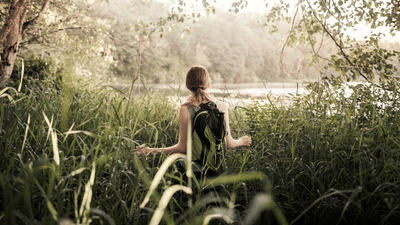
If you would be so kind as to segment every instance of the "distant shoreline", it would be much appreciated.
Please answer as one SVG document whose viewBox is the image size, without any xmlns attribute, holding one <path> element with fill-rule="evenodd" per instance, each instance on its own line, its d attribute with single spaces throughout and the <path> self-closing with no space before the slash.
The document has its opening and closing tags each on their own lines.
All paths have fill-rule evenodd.
<svg viewBox="0 0 400 225">
<path fill-rule="evenodd" d="M 269 94 L 278 95 L 280 96 L 290 94 L 303 94 L 305 90 L 306 83 L 301 82 L 260 82 L 256 83 L 228 84 L 219 83 L 213 84 L 207 91 L 216 97 L 229 98 L 241 98 L 245 99 L 250 98 L 263 98 Z M 190 95 L 189 91 L 184 87 L 184 84 L 179 85 L 175 84 L 170 85 L 162 84 L 148 84 L 144 85 L 140 83 L 136 83 L 134 87 L 133 93 L 136 94 L 145 93 L 146 91 L 164 93 L 168 95 L 175 96 L 178 94 L 181 98 L 185 98 Z M 117 83 L 110 86 L 119 90 L 123 92 L 128 92 L 133 84 L 125 83 Z"/>
<path fill-rule="evenodd" d="M 274 88 L 289 88 L 304 87 L 306 86 L 303 81 L 296 82 L 292 81 L 288 82 L 264 82 L 260 81 L 262 82 L 252 83 L 232 84 L 222 84 L 224 83 L 218 84 L 213 84 L 211 88 L 224 89 L 225 87 L 229 89 L 233 89 L 256 88 L 267 88 L 265 89 Z"/>
<path fill-rule="evenodd" d="M 213 83 L 210 90 L 215 89 L 225 90 L 223 89 L 232 90 L 236 90 L 254 88 L 260 89 L 263 88 L 267 89 L 280 88 L 304 88 L 307 82 L 312 82 L 310 81 L 301 81 L 297 82 L 293 81 L 287 82 L 267 82 L 259 81 L 261 82 L 253 83 L 228 84 L 222 83 Z M 152 88 L 161 90 L 165 90 L 173 88 L 174 89 L 179 89 L 182 91 L 186 91 L 184 82 L 181 84 L 146 84 L 146 88 Z M 128 82 L 117 82 L 109 86 L 116 87 L 122 89 L 129 89 L 132 84 Z M 143 87 L 143 84 L 138 83 L 133 86 L 136 88 Z"/>
<path fill-rule="evenodd" d="M 216 97 L 229 98 L 241 98 L 246 99 L 248 98 L 261 99 L 270 94 L 277 96 L 287 96 L 300 94 L 304 94 L 308 92 L 306 88 L 308 81 L 300 82 L 262 82 L 254 83 L 232 84 L 212 84 L 212 87 L 207 91 Z M 152 93 L 162 93 L 173 96 L 181 96 L 182 99 L 191 94 L 184 86 L 184 84 L 179 85 L 175 84 L 170 85 L 162 84 L 148 84 L 144 85 L 140 83 L 134 85 L 133 95 L 144 93 L 148 91 Z M 110 87 L 115 88 L 123 92 L 128 92 L 133 84 L 119 82 L 112 85 L 107 85 Z M 363 82 L 348 82 L 349 85 L 354 85 Z"/>
</svg>

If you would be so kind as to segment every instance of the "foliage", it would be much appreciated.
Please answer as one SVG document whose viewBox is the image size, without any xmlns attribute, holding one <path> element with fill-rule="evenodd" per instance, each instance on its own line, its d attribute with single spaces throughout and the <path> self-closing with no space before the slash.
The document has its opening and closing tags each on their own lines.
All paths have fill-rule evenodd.
<svg viewBox="0 0 400 225">
<path fill-rule="evenodd" d="M 199 8 L 194 8 L 182 1 L 178 4 L 173 5 L 157 2 L 135 3 L 115 0 L 95 7 L 91 14 L 111 23 L 107 30 L 108 34 L 105 38 L 105 42 L 108 46 L 108 54 L 114 59 L 109 69 L 113 74 L 123 78 L 127 77 L 132 78 L 142 76 L 150 83 L 181 83 L 187 68 L 194 64 L 204 65 L 209 70 L 213 80 L 219 82 L 254 82 L 260 80 L 277 81 L 283 79 L 279 77 L 279 49 L 284 32 L 280 32 L 272 36 L 266 35 L 265 30 L 256 23 L 263 18 L 256 13 L 238 14 L 227 12 L 214 7 L 207 15 L 202 9 L 203 5 Z M 292 79 L 316 79 L 319 74 L 313 69 L 308 68 L 307 48 L 287 49 L 286 58 L 291 63 L 284 66 Z M 245 5 L 245 1 L 241 1 L 240 8 Z M 131 13 L 121 13 L 121 7 L 125 11 Z M 283 28 L 286 24 L 280 24 Z"/>
<path fill-rule="evenodd" d="M 346 222 L 363 225 L 368 221 L 376 223 L 388 224 L 399 219 L 398 189 L 400 185 L 397 176 L 399 168 L 398 139 L 400 134 L 397 95 L 374 86 L 363 85 L 340 87 L 338 78 L 337 85 L 318 83 L 309 86 L 310 94 L 285 98 L 268 95 L 261 104 L 255 102 L 245 107 L 231 107 L 232 135 L 250 134 L 255 144 L 251 149 L 241 148 L 227 152 L 228 175 L 205 185 L 221 185 L 227 196 L 220 198 L 196 191 L 196 180 L 189 185 L 187 179 L 177 163 L 161 166 L 166 156 L 155 157 L 147 161 L 130 156 L 130 150 L 143 143 L 159 147 L 175 144 L 178 138 L 178 108 L 179 101 L 165 95 L 153 93 L 149 90 L 139 96 L 128 97 L 117 90 L 105 87 L 85 88 L 76 84 L 69 89 L 70 95 L 57 92 L 52 87 L 45 90 L 33 88 L 29 95 L 19 94 L 10 89 L 8 93 L 15 101 L 7 105 L 0 104 L 0 132 L 1 164 L 0 187 L 2 191 L 0 221 L 9 224 L 29 223 L 33 221 L 45 224 L 70 221 L 83 223 L 148 224 L 159 205 L 159 200 L 165 191 L 174 184 L 193 188 L 195 200 L 191 209 L 189 205 L 190 194 L 176 193 L 164 201 L 170 216 L 164 216 L 162 220 L 174 224 L 201 223 L 218 215 L 245 224 L 276 223 L 276 217 L 261 206 L 266 204 L 282 211 L 286 221 L 320 225 L 321 221 Z M 151 185 L 154 189 L 148 203 L 142 210 L 140 205 Z M 162 167 L 164 174 L 152 183 L 152 179 Z M 66 99 L 69 95 L 68 114 L 63 113 Z"/>
<path fill-rule="evenodd" d="M 379 41 L 384 34 L 379 30 L 370 34 L 361 40 L 349 35 L 348 31 L 357 28 L 361 24 L 366 23 L 371 29 L 388 27 L 392 35 L 399 30 L 399 23 L 397 10 L 399 6 L 397 1 L 382 1 L 378 0 L 370 1 L 330 1 L 320 0 L 316 1 L 300 0 L 291 5 L 283 1 L 268 8 L 271 10 L 265 16 L 263 26 L 270 27 L 271 33 L 278 29 L 270 22 L 283 21 L 291 21 L 293 25 L 288 35 L 288 45 L 293 45 L 297 43 L 307 43 L 312 47 L 313 55 L 313 63 L 318 64 L 320 69 L 331 67 L 340 72 L 348 81 L 356 79 L 360 77 L 369 82 L 378 82 L 385 89 L 395 90 L 397 85 L 399 76 L 398 69 L 395 65 L 400 56 L 399 51 L 391 49 L 382 48 Z M 328 56 L 324 55 L 319 51 L 321 47 L 327 39 L 334 44 L 334 51 Z M 289 14 L 289 7 L 293 7 L 297 10 L 293 17 Z M 299 11 L 300 18 L 295 17 Z M 330 79 L 332 77 L 327 74 L 326 78 Z M 328 64 L 321 65 L 324 61 Z"/>
<path fill-rule="evenodd" d="M 142 75 L 150 82 L 171 82 L 176 83 L 182 80 L 182 74 L 189 65 L 198 64 L 206 66 L 214 80 L 220 82 L 252 82 L 260 80 L 274 81 L 299 79 L 314 80 L 342 75 L 350 80 L 362 77 L 368 80 L 374 81 L 380 78 L 389 82 L 388 85 L 395 85 L 391 81 L 398 76 L 397 69 L 399 63 L 397 59 L 399 49 L 398 45 L 390 48 L 377 37 L 373 35 L 364 41 L 359 41 L 346 36 L 346 31 L 351 29 L 360 22 L 343 22 L 351 19 L 351 11 L 342 6 L 336 10 L 345 10 L 333 13 L 334 3 L 324 5 L 322 1 L 299 1 L 297 5 L 299 12 L 294 17 L 290 4 L 267 5 L 267 12 L 264 17 L 256 13 L 229 13 L 215 7 L 210 1 L 197 2 L 197 8 L 184 1 L 180 1 L 173 5 L 154 2 L 125 6 L 133 13 L 120 15 L 116 9 L 99 6 L 96 12 L 102 12 L 101 17 L 119 18 L 112 27 L 111 35 L 115 48 L 111 53 L 114 59 L 111 69 L 115 75 L 130 77 Z M 232 4 L 231 12 L 241 9 L 247 5 L 246 0 Z M 339 23 L 331 22 L 340 15 Z M 294 22 L 291 27 L 283 22 Z M 331 14 L 323 14 L 327 10 L 332 10 Z M 117 4 L 127 4 L 113 1 L 113 6 Z M 271 35 L 266 35 L 264 26 Z M 329 15 L 334 18 L 329 20 Z M 293 48 L 285 48 L 286 45 Z"/>
<path fill-rule="evenodd" d="M 95 183 L 91 185 L 93 199 L 90 195 L 88 204 L 97 206 L 89 208 L 92 220 L 96 220 L 98 214 L 104 220 L 108 220 L 109 216 L 102 210 L 106 209 L 120 211 L 119 216 L 111 215 L 114 220 L 122 217 L 120 221 L 140 220 L 137 209 L 134 204 L 147 187 L 143 186 L 135 190 L 131 188 L 141 182 L 141 175 L 132 172 L 135 168 L 129 156 L 129 150 L 134 148 L 137 142 L 133 140 L 145 140 L 151 143 L 170 144 L 177 135 L 172 134 L 178 130 L 170 123 L 176 123 L 176 115 L 169 113 L 160 116 L 157 112 L 171 108 L 171 103 L 162 101 L 155 103 L 149 96 L 142 98 L 136 98 L 135 102 L 143 107 L 137 107 L 122 97 L 112 91 L 102 90 L 83 90 L 72 88 L 69 109 L 69 118 L 63 117 L 62 110 L 65 95 L 57 93 L 52 87 L 42 91 L 38 88 L 32 88 L 31 93 L 23 98 L 18 104 L 5 106 L 1 104 L 1 164 L 2 193 L 7 193 L 7 198 L 0 199 L 2 207 L 1 220 L 11 224 L 20 223 L 24 221 L 38 221 L 48 225 L 54 221 L 59 221 L 63 218 L 88 219 L 87 215 L 79 212 L 83 200 L 83 196 L 87 191 L 84 186 L 89 182 L 90 173 L 95 170 Z M 123 200 L 122 204 L 130 202 L 129 210 L 122 205 L 115 205 L 114 199 Z M 63 120 L 68 120 L 69 131 L 62 133 Z M 18 193 L 22 193 L 25 198 L 18 197 Z M 158 127 L 162 127 L 163 132 L 158 132 Z M 55 158 L 59 154 L 59 163 Z M 155 119 L 157 122 L 146 123 Z M 122 109 L 128 114 L 120 113 Z"/>
<path fill-rule="evenodd" d="M 172 4 L 153 1 L 112 1 L 79 2 L 65 1 L 52 3 L 43 18 L 31 31 L 27 32 L 21 41 L 20 55 L 23 57 L 32 52 L 49 55 L 60 60 L 73 60 L 82 74 L 109 75 L 109 71 L 118 76 L 133 78 L 140 76 L 153 83 L 180 83 L 188 66 L 195 64 L 205 65 L 216 82 L 252 82 L 261 80 L 276 81 L 287 79 L 298 79 L 315 80 L 322 77 L 327 78 L 341 74 L 349 79 L 356 79 L 360 76 L 371 81 L 381 80 L 383 85 L 390 89 L 396 85 L 399 51 L 398 46 L 387 48 L 380 40 L 381 34 L 371 35 L 360 41 L 346 36 L 346 32 L 364 21 L 371 24 L 371 28 L 389 27 L 393 32 L 397 30 L 396 1 L 374 1 L 370 3 L 362 1 L 312 1 L 300 0 L 295 4 L 282 2 L 275 5 L 267 4 L 267 14 L 263 15 L 241 11 L 247 6 L 248 1 L 233 1 L 229 13 L 217 8 L 214 1 L 197 1 L 197 8 L 186 1 L 176 1 Z M 270 28 L 271 36 L 266 35 L 265 29 L 256 24 L 264 17 L 262 25 Z M 34 18 L 35 10 L 30 10 L 27 19 Z M 7 4 L 3 3 L 3 14 L 7 14 Z M 297 14 L 293 16 L 293 6 L 299 10 Z M 283 22 L 293 22 L 292 28 Z M 282 50 L 286 45 L 294 48 Z M 33 8 L 39 8 L 40 4 L 35 4 Z"/>
<path fill-rule="evenodd" d="M 52 87 L 41 91 L 42 86 L 33 88 L 29 95 L 14 95 L 14 98 L 22 98 L 18 103 L 6 106 L 1 104 L 0 129 L 2 133 L 0 140 L 1 152 L 1 189 L 4 194 L 0 200 L 3 206 L 0 216 L 1 223 L 16 224 L 33 222 L 47 224 L 70 221 L 87 224 L 91 221 L 123 223 L 148 224 L 153 210 L 157 207 L 158 195 L 151 199 L 148 207 L 141 210 L 138 203 L 143 200 L 150 185 L 151 177 L 164 167 L 160 163 L 165 157 L 155 158 L 148 162 L 129 156 L 130 151 L 143 141 L 157 146 L 171 145 L 176 142 L 178 135 L 176 101 L 167 100 L 167 96 L 159 96 L 147 94 L 130 99 L 113 89 L 109 91 L 105 88 L 89 90 L 75 84 L 77 88 L 70 88 L 69 119 L 62 113 L 66 95 L 58 93 Z M 203 195 L 197 193 L 196 208 L 183 213 L 186 209 L 182 204 L 189 198 L 182 196 L 175 196 L 172 202 L 180 203 L 170 210 L 177 210 L 182 216 L 181 223 L 195 219 L 200 223 L 209 217 L 192 217 L 206 209 L 204 205 L 217 201 L 224 205 L 226 200 L 213 197 L 201 200 Z M 174 163 L 171 168 L 164 169 L 165 176 L 151 185 L 154 192 L 158 193 L 177 182 L 185 185 L 185 180 Z M 254 173 L 235 178 L 240 183 L 248 179 L 265 179 L 265 175 Z M 269 194 L 258 196 L 262 199 L 261 204 L 269 204 L 270 209 L 276 210 Z M 214 184 L 231 183 L 232 179 L 228 177 L 224 180 L 216 180 Z M 63 133 L 63 120 L 68 120 L 69 128 Z M 258 203 L 254 207 L 263 208 Z"/>
<path fill-rule="evenodd" d="M 290 104 L 284 99 L 269 96 L 263 103 L 250 106 L 247 111 L 248 121 L 256 146 L 244 157 L 247 161 L 244 170 L 256 170 L 266 172 L 272 181 L 274 197 L 282 208 L 289 221 L 311 224 L 316 224 L 322 221 L 337 223 L 345 222 L 354 224 L 373 223 L 391 224 L 399 219 L 398 201 L 394 197 L 400 184 L 396 176 L 399 166 L 397 162 L 400 156 L 398 153 L 399 115 L 398 93 L 384 90 L 374 85 L 360 84 L 353 86 L 342 86 L 338 79 L 338 85 L 316 83 L 308 85 L 310 93 L 304 96 L 293 96 Z"/>
<path fill-rule="evenodd" d="M 162 166 L 161 162 L 170 161 L 163 155 L 147 160 L 129 156 L 130 150 L 143 143 L 160 147 L 175 144 L 178 138 L 178 120 L 179 90 L 175 99 L 148 89 L 136 96 L 105 86 L 93 87 L 72 75 L 73 67 L 56 62 L 54 58 L 74 52 L 74 61 L 81 61 L 81 74 L 88 68 L 101 71 L 115 58 L 113 70 L 123 76 L 140 76 L 156 81 L 162 74 L 174 82 L 182 79 L 182 69 L 195 62 L 207 65 L 214 79 L 228 81 L 246 81 L 246 76 L 262 80 L 266 71 L 271 80 L 277 78 L 279 52 L 271 47 L 281 42 L 283 35 L 269 39 L 261 32 L 240 19 L 240 14 L 223 14 L 218 18 L 210 13 L 216 10 L 206 1 L 201 1 L 209 17 L 199 19 L 196 13 L 185 15 L 184 2 L 179 0 L 179 7 L 155 24 L 151 20 L 137 23 L 125 18 L 114 23 L 126 26 L 112 34 L 113 41 L 105 39 L 103 35 L 113 30 L 104 21 L 110 22 L 112 17 L 94 17 L 83 12 L 87 5 L 62 5 L 58 1 L 50 7 L 55 7 L 40 24 L 50 30 L 34 30 L 32 38 L 23 39 L 22 45 L 29 42 L 52 45 L 54 51 L 49 52 L 53 58 L 39 57 L 28 52 L 44 53 L 50 50 L 33 45 L 23 50 L 24 58 L 14 72 L 18 75 L 52 77 L 43 83 L 33 84 L 28 91 L 6 88 L 0 91 L 0 181 L 1 199 L 0 222 L 8 224 L 106 223 L 115 224 L 148 224 L 156 214 L 165 216 L 155 218 L 169 224 L 206 223 L 217 217 L 243 224 L 273 224 L 286 221 L 305 224 L 338 223 L 364 224 L 368 223 L 393 224 L 399 220 L 399 145 L 400 125 L 397 81 L 399 53 L 379 42 L 379 34 L 360 42 L 345 36 L 342 31 L 364 19 L 375 27 L 387 25 L 394 31 L 399 29 L 395 1 L 384 3 L 377 1 L 314 1 L 298 0 L 301 19 L 290 19 L 288 6 L 281 2 L 266 15 L 266 22 L 293 21 L 286 44 L 293 47 L 299 44 L 310 43 L 311 49 L 304 48 L 297 54 L 289 54 L 301 67 L 285 65 L 284 70 L 307 74 L 305 67 L 310 61 L 301 59 L 308 50 L 313 52 L 312 63 L 320 69 L 326 66 L 341 72 L 343 76 L 330 76 L 331 70 L 319 71 L 324 79 L 308 86 L 310 93 L 303 96 L 278 97 L 270 95 L 245 107 L 233 107 L 230 112 L 233 136 L 248 132 L 253 138 L 254 146 L 250 149 L 241 148 L 230 151 L 227 156 L 229 175 L 206 183 L 204 187 L 219 185 L 228 194 L 221 198 L 200 191 L 195 179 L 192 186 L 177 162 Z M 67 16 L 75 10 L 81 13 L 79 19 L 86 18 L 88 28 L 64 30 L 70 25 L 75 25 L 77 18 Z M 380 78 L 380 84 L 360 84 L 353 86 L 343 86 L 343 80 L 356 79 L 359 75 L 370 82 Z M 165 25 L 189 34 L 182 42 L 176 34 L 163 32 Z M 334 42 L 335 52 L 323 52 L 320 47 L 327 37 Z M 196 194 L 193 206 L 189 195 L 182 193 L 171 194 L 178 189 L 189 191 L 186 187 L 192 187 Z M 144 208 L 139 205 L 145 198 L 150 186 L 152 195 Z M 246 1 L 240 1 L 232 7 L 237 13 Z M 57 75 L 62 75 L 62 88 L 56 89 Z M 207 29 L 215 24 L 228 26 L 220 29 Z M 53 32 L 60 29 L 66 32 L 52 36 Z M 379 15 L 384 15 L 385 21 L 379 21 Z M 335 23 L 328 23 L 333 16 Z M 265 210 L 273 209 L 274 215 Z M 52 23 L 60 19 L 61 23 Z"/>
<path fill-rule="evenodd" d="M 20 85 L 22 83 L 20 91 L 24 93 L 28 92 L 30 86 L 40 87 L 44 90 L 50 88 L 45 85 L 50 85 L 57 90 L 61 89 L 62 83 L 62 76 L 63 66 L 57 65 L 56 61 L 52 58 L 44 56 L 40 56 L 31 54 L 27 54 L 26 58 L 21 58 L 16 61 L 11 79 L 9 86 L 13 87 L 17 89 Z"/>
<path fill-rule="evenodd" d="M 107 73 L 106 69 L 111 61 L 110 57 L 106 57 L 107 45 L 104 45 L 103 39 L 105 28 L 108 26 L 107 21 L 92 17 L 89 12 L 91 8 L 100 1 L 54 1 L 19 1 L 22 10 L 18 11 L 20 18 L 24 19 L 21 23 L 22 27 L 17 29 L 19 31 L 8 35 L 6 41 L 2 42 L 0 49 L 2 52 L 2 63 L 1 86 L 8 82 L 10 75 L 12 80 L 16 80 L 15 73 L 11 76 L 15 61 L 33 57 L 65 63 L 67 62 L 74 66 L 81 71 L 83 71 L 80 75 L 92 74 L 105 76 Z M 14 7 L 10 7 L 17 1 L 3 1 L 0 6 L 0 16 L 1 35 L 3 35 L 9 25 L 6 21 L 10 19 Z"/>
</svg>

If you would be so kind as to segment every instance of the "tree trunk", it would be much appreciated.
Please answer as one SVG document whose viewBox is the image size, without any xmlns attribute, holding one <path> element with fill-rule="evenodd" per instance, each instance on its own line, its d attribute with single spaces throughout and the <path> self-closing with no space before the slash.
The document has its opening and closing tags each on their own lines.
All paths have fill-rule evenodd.
<svg viewBox="0 0 400 225">
<path fill-rule="evenodd" d="M 13 1 L 12 5 L 10 9 L 9 17 L 7 18 L 6 22 L 1 30 L 0 35 L 1 39 L 0 42 L 3 46 L 3 50 L 1 54 L 0 69 L 0 90 L 4 88 L 7 84 L 11 76 L 14 65 L 19 48 L 20 43 L 22 35 L 22 28 L 24 20 L 25 12 L 25 0 L 20 0 L 18 1 Z"/>
</svg>

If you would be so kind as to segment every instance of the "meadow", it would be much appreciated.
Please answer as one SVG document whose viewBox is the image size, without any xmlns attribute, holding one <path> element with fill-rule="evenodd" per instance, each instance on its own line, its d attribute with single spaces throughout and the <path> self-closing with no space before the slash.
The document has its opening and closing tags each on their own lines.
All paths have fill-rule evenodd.
<svg viewBox="0 0 400 225">
<path fill-rule="evenodd" d="M 346 96 L 343 88 L 322 82 L 308 84 L 309 94 L 300 95 L 292 94 L 288 105 L 287 97 L 268 95 L 245 105 L 230 105 L 230 117 L 233 136 L 252 135 L 253 147 L 230 150 L 226 157 L 228 174 L 219 179 L 200 184 L 194 179 L 186 177 L 179 168 L 178 159 L 190 159 L 190 155 L 156 156 L 147 160 L 132 156 L 129 151 L 142 144 L 161 147 L 176 144 L 178 137 L 178 111 L 181 92 L 176 92 L 176 100 L 164 93 L 156 93 L 149 90 L 135 95 L 105 86 L 78 85 L 58 90 L 50 85 L 33 86 L 23 94 L 11 88 L 2 91 L 3 97 L 0 101 L 0 188 L 0 224 L 206 224 L 218 221 L 234 224 L 393 224 L 400 221 L 400 119 L 398 93 L 383 91 L 373 86 L 357 85 L 350 96 Z M 216 185 L 223 188 L 226 194 L 219 197 L 199 189 Z"/>
</svg>

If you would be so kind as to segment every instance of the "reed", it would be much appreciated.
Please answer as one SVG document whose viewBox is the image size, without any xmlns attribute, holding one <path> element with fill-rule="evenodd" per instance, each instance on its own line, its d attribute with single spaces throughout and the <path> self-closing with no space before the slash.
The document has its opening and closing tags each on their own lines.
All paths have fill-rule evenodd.
<svg viewBox="0 0 400 225">
<path fill-rule="evenodd" d="M 248 122 L 254 135 L 255 143 L 258 143 L 248 159 L 252 162 L 246 164 L 246 169 L 264 171 L 273 181 L 273 192 L 277 202 L 285 203 L 280 205 L 284 210 L 289 221 L 312 224 L 328 220 L 338 224 L 345 221 L 349 223 L 361 224 L 368 222 L 389 224 L 399 219 L 398 206 L 400 202 L 396 201 L 397 208 L 387 204 L 385 199 L 389 199 L 393 203 L 396 190 L 399 186 L 399 181 L 395 178 L 399 168 L 398 160 L 400 155 L 398 151 L 399 129 L 399 108 L 396 99 L 396 93 L 384 92 L 380 95 L 376 95 L 375 87 L 360 85 L 351 88 L 353 93 L 346 98 L 342 89 L 333 87 L 327 88 L 322 88 L 315 84 L 310 86 L 311 94 L 294 98 L 291 105 L 280 105 L 280 99 L 269 96 L 274 104 L 255 104 L 247 108 Z"/>
<path fill-rule="evenodd" d="M 372 223 L 390 224 L 400 219 L 399 183 L 400 159 L 400 120 L 398 96 L 370 86 L 354 86 L 350 96 L 346 96 L 342 88 L 315 84 L 309 86 L 310 94 L 286 97 L 269 95 L 262 99 L 246 105 L 231 105 L 230 112 L 233 136 L 248 134 L 253 137 L 254 146 L 250 148 L 239 148 L 228 152 L 227 157 L 228 174 L 216 180 L 200 183 L 191 177 L 187 178 L 174 159 L 163 155 L 154 157 L 147 161 L 130 155 L 130 150 L 144 143 L 153 147 L 171 146 L 178 140 L 178 101 L 164 93 L 152 93 L 148 90 L 138 95 L 131 96 L 120 90 L 103 86 L 92 87 L 85 85 L 70 87 L 67 95 L 53 89 L 33 86 L 28 94 L 22 94 L 11 88 L 3 90 L 0 107 L 0 182 L 1 198 L 0 224 L 53 224 L 71 222 L 82 224 L 149 224 L 152 220 L 156 224 L 204 224 L 218 220 L 243 224 L 282 224 L 295 223 L 318 224 L 322 223 L 335 224 L 345 223 L 359 224 Z M 227 194 L 223 196 L 200 192 L 201 188 L 211 190 L 218 184 Z M 62 102 L 68 102 L 69 107 L 62 106 Z"/>
</svg>

